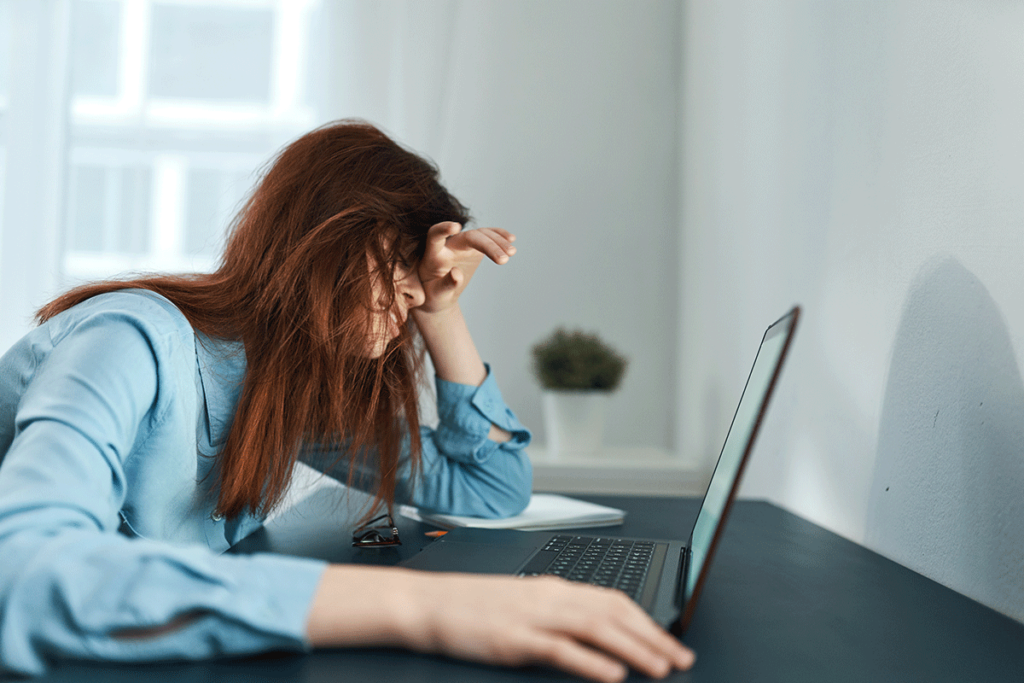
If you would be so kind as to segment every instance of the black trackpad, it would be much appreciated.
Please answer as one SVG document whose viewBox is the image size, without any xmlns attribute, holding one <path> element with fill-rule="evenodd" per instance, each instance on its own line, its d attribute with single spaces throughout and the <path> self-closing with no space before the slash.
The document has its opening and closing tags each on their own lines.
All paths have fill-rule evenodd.
<svg viewBox="0 0 1024 683">
<path fill-rule="evenodd" d="M 402 567 L 431 571 L 460 571 L 474 573 L 501 574 L 513 574 L 536 548 L 532 547 L 493 545 L 451 541 L 433 543 L 408 561 L 401 563 Z"/>
</svg>

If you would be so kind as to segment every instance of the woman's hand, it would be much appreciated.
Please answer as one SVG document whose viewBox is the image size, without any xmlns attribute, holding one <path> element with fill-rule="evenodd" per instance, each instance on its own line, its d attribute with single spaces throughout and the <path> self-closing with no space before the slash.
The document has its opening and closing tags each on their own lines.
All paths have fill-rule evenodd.
<svg viewBox="0 0 1024 683">
<path fill-rule="evenodd" d="M 662 678 L 675 669 L 688 669 L 694 661 L 693 653 L 655 623 L 636 603 L 620 591 L 565 581 L 554 577 L 527 578 L 426 572 L 388 568 L 334 567 L 329 568 L 314 602 L 309 624 L 310 641 L 315 645 L 396 645 L 422 652 L 445 654 L 456 658 L 507 666 L 547 665 L 597 681 L 617 682 L 627 678 L 628 666 L 651 677 Z"/>
<path fill-rule="evenodd" d="M 443 222 L 434 225 L 429 229 L 425 254 L 418 267 L 418 275 L 425 294 L 425 302 L 417 308 L 418 312 L 430 314 L 441 312 L 454 306 L 484 256 L 499 264 L 505 264 L 517 249 L 511 244 L 516 237 L 506 230 L 495 228 L 482 228 L 466 231 L 457 222 Z"/>
<path fill-rule="evenodd" d="M 424 587 L 417 599 L 425 608 L 419 625 L 411 630 L 408 646 L 419 651 L 444 653 L 458 658 L 511 666 L 549 665 L 592 680 L 614 682 L 627 678 L 628 666 L 654 678 L 662 678 L 675 669 L 688 669 L 695 660 L 692 653 L 651 619 L 635 602 L 620 591 L 566 581 L 555 577 L 522 578 L 452 574 L 425 576 Z"/>
</svg>

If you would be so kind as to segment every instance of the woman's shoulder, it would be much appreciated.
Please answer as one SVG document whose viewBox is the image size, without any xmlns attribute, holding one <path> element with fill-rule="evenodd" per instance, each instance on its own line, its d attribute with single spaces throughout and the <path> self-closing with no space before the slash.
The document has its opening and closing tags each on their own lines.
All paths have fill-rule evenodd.
<svg viewBox="0 0 1024 683">
<path fill-rule="evenodd" d="M 120 320 L 141 322 L 154 327 L 178 330 L 184 328 L 192 329 L 188 321 L 178 308 L 164 296 L 152 291 L 135 288 L 128 288 L 120 290 L 99 294 L 77 304 L 55 316 L 52 320 L 62 323 L 65 328 L 96 319 L 114 321 Z"/>
<path fill-rule="evenodd" d="M 56 315 L 46 323 L 53 343 L 58 344 L 76 332 L 97 327 L 108 328 L 113 333 L 120 329 L 132 328 L 142 334 L 158 352 L 169 343 L 176 346 L 183 340 L 193 338 L 195 332 L 186 318 L 174 304 L 163 296 L 151 291 L 139 289 L 123 289 L 94 296 Z"/>
</svg>

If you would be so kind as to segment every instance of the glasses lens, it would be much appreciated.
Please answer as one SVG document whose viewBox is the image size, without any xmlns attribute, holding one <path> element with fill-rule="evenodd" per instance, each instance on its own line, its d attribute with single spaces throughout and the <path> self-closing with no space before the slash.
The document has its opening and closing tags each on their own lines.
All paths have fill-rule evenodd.
<svg viewBox="0 0 1024 683">
<path fill-rule="evenodd" d="M 353 535 L 353 546 L 363 547 L 401 545 L 397 528 L 389 515 L 383 515 L 370 521 L 368 525 L 357 530 Z M 379 526 L 372 526 L 380 521 L 384 522 Z"/>
</svg>

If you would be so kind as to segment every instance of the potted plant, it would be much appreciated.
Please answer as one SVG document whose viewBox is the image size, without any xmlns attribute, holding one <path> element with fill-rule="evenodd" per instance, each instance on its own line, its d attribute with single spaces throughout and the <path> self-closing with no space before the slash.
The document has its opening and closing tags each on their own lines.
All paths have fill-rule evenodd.
<svg viewBox="0 0 1024 683">
<path fill-rule="evenodd" d="M 628 361 L 595 334 L 577 330 L 568 331 L 560 327 L 532 348 L 533 366 L 535 374 L 543 389 L 543 410 L 549 453 L 554 459 L 563 455 L 586 455 L 595 453 L 601 448 L 609 394 L 619 386 Z"/>
</svg>

